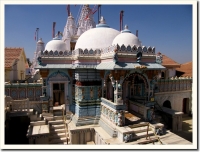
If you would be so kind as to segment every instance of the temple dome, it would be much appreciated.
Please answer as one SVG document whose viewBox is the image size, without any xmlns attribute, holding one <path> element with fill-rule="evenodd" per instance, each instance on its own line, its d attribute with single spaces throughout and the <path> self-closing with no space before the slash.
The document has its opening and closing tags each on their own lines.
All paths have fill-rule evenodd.
<svg viewBox="0 0 200 152">
<path fill-rule="evenodd" d="M 128 26 L 125 26 L 125 29 L 117 36 L 115 38 L 112 43 L 112 45 L 117 45 L 117 44 L 121 46 L 122 45 L 124 44 L 126 46 L 130 45 L 131 46 L 135 45 L 137 46 L 141 46 L 141 42 L 139 41 L 138 37 L 131 33 L 131 32 L 128 28 Z"/>
<path fill-rule="evenodd" d="M 66 49 L 66 44 L 59 38 L 54 38 L 53 40 L 49 41 L 46 45 L 45 50 L 50 51 L 54 51 L 52 52 L 57 51 L 65 51 Z"/>
<path fill-rule="evenodd" d="M 82 49 L 89 48 L 87 49 L 93 48 L 91 49 L 103 48 L 111 46 L 114 38 L 119 34 L 120 34 L 120 32 L 114 29 L 110 28 L 109 27 L 105 22 L 105 21 L 102 16 L 100 22 L 101 23 L 97 25 L 96 28 L 93 28 L 85 32 L 81 35 L 77 41 L 75 48 L 76 49 Z"/>
</svg>

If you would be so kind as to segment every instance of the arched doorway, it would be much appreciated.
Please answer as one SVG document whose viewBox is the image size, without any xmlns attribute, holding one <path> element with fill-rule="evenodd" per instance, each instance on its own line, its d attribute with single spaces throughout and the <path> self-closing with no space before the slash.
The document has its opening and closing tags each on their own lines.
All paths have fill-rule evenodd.
<svg viewBox="0 0 200 152">
<path fill-rule="evenodd" d="M 167 100 L 163 103 L 163 107 L 165 107 L 171 109 L 171 102 L 168 100 Z"/>
<path fill-rule="evenodd" d="M 124 98 L 133 99 L 137 99 L 135 98 L 140 99 L 145 100 L 145 99 L 147 96 L 148 88 L 148 84 L 146 79 L 143 74 L 137 73 L 133 73 L 131 74 L 126 78 L 125 79 L 123 82 L 122 87 L 123 85 L 123 98 L 126 99 Z"/>
</svg>

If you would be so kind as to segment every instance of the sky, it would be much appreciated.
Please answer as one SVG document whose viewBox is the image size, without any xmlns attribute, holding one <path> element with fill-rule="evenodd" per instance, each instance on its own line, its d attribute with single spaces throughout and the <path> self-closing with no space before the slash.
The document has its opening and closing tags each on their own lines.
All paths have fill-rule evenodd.
<svg viewBox="0 0 200 152">
<path fill-rule="evenodd" d="M 112 28 L 119 30 L 120 26 L 120 11 L 124 10 L 123 25 L 128 25 L 129 29 L 134 35 L 138 29 L 138 36 L 140 40 L 144 46 L 151 46 L 156 48 L 156 52 L 160 52 L 164 54 L 177 62 L 181 64 L 187 62 L 192 61 L 192 50 L 193 52 L 192 43 L 192 5 L 124 5 L 120 4 L 120 5 L 111 5 L 102 5 L 101 10 L 101 14 L 105 19 L 107 24 Z M 52 32 L 53 22 L 56 22 L 55 30 L 63 32 L 68 16 L 66 7 L 67 5 L 20 5 L 5 5 L 5 47 L 23 47 L 25 51 L 27 57 L 32 61 L 36 47 L 36 42 L 34 38 L 36 28 L 39 28 L 39 36 L 44 42 L 46 45 L 52 38 Z M 70 9 L 75 19 L 78 20 L 78 13 L 81 5 L 70 5 Z M 97 24 L 98 15 L 97 11 L 94 15 L 94 19 Z M 94 5 L 90 5 L 90 9 L 94 7 Z"/>
</svg>

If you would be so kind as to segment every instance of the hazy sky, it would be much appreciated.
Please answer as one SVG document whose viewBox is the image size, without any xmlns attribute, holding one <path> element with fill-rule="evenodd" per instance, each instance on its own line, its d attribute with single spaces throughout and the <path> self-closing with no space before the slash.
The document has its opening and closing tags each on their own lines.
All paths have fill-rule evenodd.
<svg viewBox="0 0 200 152">
<path fill-rule="evenodd" d="M 156 48 L 156 52 L 160 52 L 166 55 L 181 64 L 192 60 L 192 5 L 102 5 L 101 14 L 105 19 L 107 24 L 112 28 L 119 30 L 119 15 L 121 10 L 124 10 L 124 19 L 123 17 L 124 24 L 128 25 L 133 34 L 135 34 L 137 29 L 139 32 L 139 38 L 143 46 L 151 46 Z M 25 51 L 27 58 L 33 59 L 33 57 L 36 47 L 36 41 L 34 40 L 34 36 L 36 28 L 39 28 L 39 38 L 42 38 L 46 45 L 52 38 L 52 26 L 53 22 L 56 22 L 56 32 L 59 31 L 63 32 L 67 19 L 67 14 L 66 5 L 23 5 L 5 5 L 5 47 L 23 47 Z M 70 9 L 75 19 L 77 19 L 78 13 L 81 5 L 71 5 Z M 97 24 L 97 16 L 98 18 L 97 11 L 94 15 L 94 19 Z M 94 5 L 90 5 L 90 9 L 94 7 Z"/>
</svg>

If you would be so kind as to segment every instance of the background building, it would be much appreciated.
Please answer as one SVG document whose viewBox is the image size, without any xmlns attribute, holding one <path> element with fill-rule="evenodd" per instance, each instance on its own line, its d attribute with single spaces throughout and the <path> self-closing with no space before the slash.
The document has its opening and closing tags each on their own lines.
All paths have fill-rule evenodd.
<svg viewBox="0 0 200 152">
<path fill-rule="evenodd" d="M 5 48 L 5 80 L 6 82 L 10 81 L 11 82 L 15 82 L 21 80 L 25 80 L 26 76 L 26 68 L 28 68 L 28 65 L 25 53 L 23 48 Z"/>
</svg>

